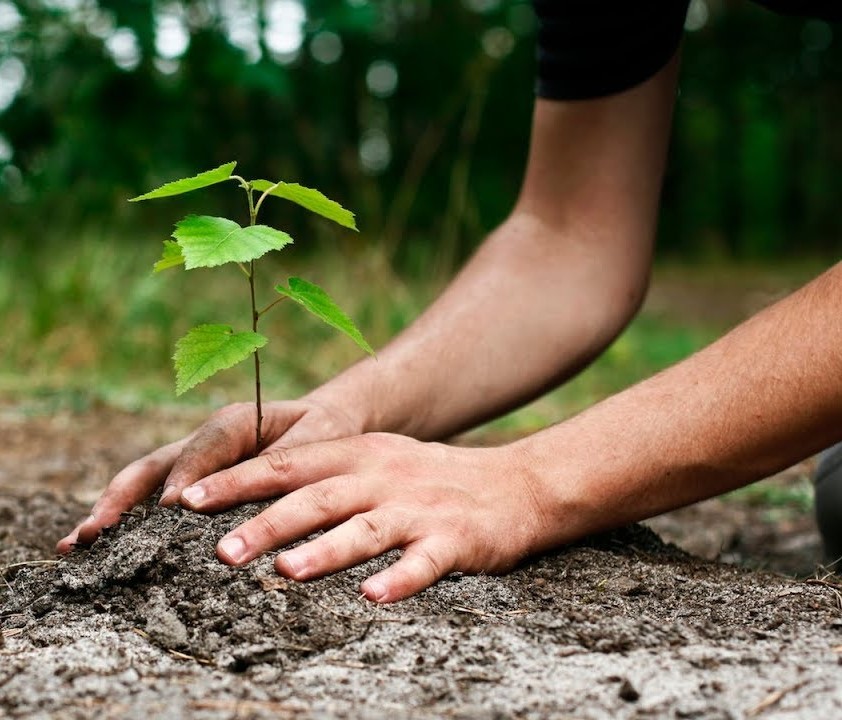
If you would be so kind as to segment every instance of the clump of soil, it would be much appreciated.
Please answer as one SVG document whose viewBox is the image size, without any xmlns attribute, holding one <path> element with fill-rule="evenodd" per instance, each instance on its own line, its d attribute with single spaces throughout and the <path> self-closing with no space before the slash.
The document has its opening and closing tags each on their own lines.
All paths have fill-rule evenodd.
<svg viewBox="0 0 842 720">
<path fill-rule="evenodd" d="M 533 560 L 505 577 L 454 575 L 414 598 L 390 606 L 376 606 L 358 597 L 359 582 L 395 558 L 393 554 L 320 580 L 299 584 L 278 578 L 267 556 L 241 569 L 218 563 L 213 549 L 219 537 L 262 508 L 255 504 L 211 517 L 145 504 L 93 545 L 49 564 L 20 564 L 50 557 L 49 546 L 81 508 L 45 493 L 28 497 L 0 495 L 3 581 L 0 585 L 0 625 L 5 644 L 0 650 L 0 708 L 10 717 L 147 717 L 158 714 L 173 717 L 495 717 L 739 717 L 750 711 L 783 717 L 832 717 L 842 712 L 839 657 L 842 634 L 839 588 L 832 578 L 810 584 L 699 560 L 661 542 L 652 531 L 636 525 Z"/>
</svg>

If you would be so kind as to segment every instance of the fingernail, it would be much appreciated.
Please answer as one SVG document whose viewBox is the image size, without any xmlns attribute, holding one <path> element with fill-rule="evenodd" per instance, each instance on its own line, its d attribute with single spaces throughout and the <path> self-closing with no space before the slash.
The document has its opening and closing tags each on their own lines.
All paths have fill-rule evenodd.
<svg viewBox="0 0 842 720">
<path fill-rule="evenodd" d="M 238 536 L 223 538 L 218 545 L 218 552 L 226 556 L 231 562 L 236 564 L 241 562 L 245 555 L 246 546 L 244 541 Z"/>
<path fill-rule="evenodd" d="M 207 495 L 206 490 L 200 485 L 192 485 L 181 492 L 181 499 L 191 506 L 198 506 L 204 501 Z"/>
<path fill-rule="evenodd" d="M 284 563 L 289 574 L 293 576 L 299 576 L 307 569 L 307 559 L 295 552 L 288 552 L 280 554 L 279 560 Z"/>
<path fill-rule="evenodd" d="M 363 583 L 362 588 L 363 593 L 371 599 L 377 602 L 383 601 L 386 597 L 388 592 L 388 588 L 382 581 L 376 578 L 370 578 Z"/>
<path fill-rule="evenodd" d="M 162 493 L 161 497 L 159 501 L 159 505 L 163 505 L 168 502 L 175 499 L 174 497 L 178 489 L 172 485 L 165 488 Z"/>
</svg>

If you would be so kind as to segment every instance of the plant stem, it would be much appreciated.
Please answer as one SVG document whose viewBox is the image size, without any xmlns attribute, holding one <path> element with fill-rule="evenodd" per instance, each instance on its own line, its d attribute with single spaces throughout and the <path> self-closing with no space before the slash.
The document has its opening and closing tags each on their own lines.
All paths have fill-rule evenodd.
<svg viewBox="0 0 842 720">
<path fill-rule="evenodd" d="M 255 381 L 256 415 L 256 439 L 254 455 L 258 455 L 262 445 L 262 407 L 261 394 L 260 363 L 258 351 L 254 350 Z M 255 295 L 254 268 L 254 261 L 250 261 L 250 266 L 249 281 L 252 312 L 252 326 L 253 332 L 257 332 L 258 322 L 260 315 L 257 309 Z"/>
<path fill-rule="evenodd" d="M 255 445 L 254 456 L 258 455 L 262 446 L 262 406 L 259 353 L 255 349 L 254 354 L 256 419 L 255 432 Z M 249 284 L 252 315 L 252 329 L 256 334 L 260 315 L 257 308 L 255 290 L 255 276 L 254 259 L 249 264 L 247 275 Z M 250 222 L 250 226 L 255 226 L 258 208 L 255 207 L 251 185 L 243 181 L 248 201 Z"/>
<path fill-rule="evenodd" d="M 266 197 L 274 190 L 282 184 L 279 182 L 266 189 L 260 197 L 255 205 L 254 210 L 255 217 L 261 206 Z"/>
<path fill-rule="evenodd" d="M 262 316 L 278 304 L 284 300 L 289 298 L 286 296 L 281 296 L 275 300 L 267 306 L 258 312 L 258 317 Z"/>
</svg>

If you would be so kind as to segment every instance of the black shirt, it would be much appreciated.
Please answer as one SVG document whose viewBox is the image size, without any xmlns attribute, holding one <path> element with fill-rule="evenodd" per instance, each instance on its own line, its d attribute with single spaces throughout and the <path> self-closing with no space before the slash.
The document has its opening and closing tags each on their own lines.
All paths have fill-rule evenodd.
<svg viewBox="0 0 842 720">
<path fill-rule="evenodd" d="M 648 79 L 663 67 L 675 53 L 680 42 L 689 0 L 602 0 L 532 0 L 539 20 L 537 95 L 547 99 L 582 99 L 605 96 L 628 89 Z M 842 0 L 754 0 L 780 13 L 820 18 L 832 21 L 842 20 Z"/>
</svg>

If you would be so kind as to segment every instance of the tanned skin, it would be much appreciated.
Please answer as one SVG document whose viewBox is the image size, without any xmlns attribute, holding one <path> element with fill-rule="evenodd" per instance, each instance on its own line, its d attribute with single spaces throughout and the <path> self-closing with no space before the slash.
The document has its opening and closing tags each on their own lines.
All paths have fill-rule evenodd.
<svg viewBox="0 0 842 720">
<path fill-rule="evenodd" d="M 323 536 L 276 556 L 277 571 L 300 581 L 352 566 L 395 547 L 404 550 L 400 560 L 362 583 L 361 590 L 371 600 L 388 603 L 420 591 L 450 572 L 504 572 L 530 554 L 739 487 L 786 467 L 842 438 L 842 265 L 835 266 L 801 290 L 765 310 L 698 354 L 566 421 L 517 442 L 497 448 L 459 448 L 435 442 L 527 402 L 570 377 L 602 351 L 635 314 L 646 291 L 676 85 L 677 58 L 639 87 L 607 98 L 572 102 L 536 100 L 529 157 L 521 192 L 511 215 L 488 239 L 435 303 L 373 359 L 364 360 L 299 400 L 269 403 L 263 429 L 270 444 L 252 460 L 254 407 L 245 403 L 224 408 L 189 437 L 164 447 L 125 468 L 112 481 L 87 519 L 58 544 L 59 553 L 88 542 L 163 484 L 162 505 L 179 503 L 198 512 L 213 512 L 258 499 L 281 499 L 221 539 L 216 551 L 222 561 L 237 566 L 324 528 Z"/>
</svg>

